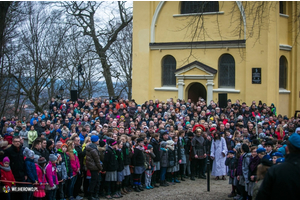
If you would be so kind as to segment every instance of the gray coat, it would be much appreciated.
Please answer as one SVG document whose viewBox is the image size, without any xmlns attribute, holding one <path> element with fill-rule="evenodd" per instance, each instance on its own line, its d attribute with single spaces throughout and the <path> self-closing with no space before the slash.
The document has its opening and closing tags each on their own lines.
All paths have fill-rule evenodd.
<svg viewBox="0 0 300 200">
<path fill-rule="evenodd" d="M 162 150 L 162 149 L 161 147 L 160 154 L 160 166 L 163 167 L 168 167 L 169 164 L 167 163 L 169 163 L 168 158 L 168 150 Z"/>
</svg>

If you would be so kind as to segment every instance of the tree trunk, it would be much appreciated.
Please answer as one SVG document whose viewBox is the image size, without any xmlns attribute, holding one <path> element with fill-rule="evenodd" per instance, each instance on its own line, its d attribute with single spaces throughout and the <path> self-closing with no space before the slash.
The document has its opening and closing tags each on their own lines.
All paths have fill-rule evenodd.
<svg viewBox="0 0 300 200">
<path fill-rule="evenodd" d="M 4 33 L 6 26 L 6 15 L 10 6 L 12 2 L 10 1 L 1 1 L 0 4 L 0 60 L 2 59 L 3 55 L 3 47 L 5 42 Z"/>
</svg>

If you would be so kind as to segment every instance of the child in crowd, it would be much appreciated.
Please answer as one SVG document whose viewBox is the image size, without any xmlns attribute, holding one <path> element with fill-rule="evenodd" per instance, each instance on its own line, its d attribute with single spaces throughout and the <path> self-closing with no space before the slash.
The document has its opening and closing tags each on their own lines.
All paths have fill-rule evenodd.
<svg viewBox="0 0 300 200">
<path fill-rule="evenodd" d="M 153 174 L 152 175 L 152 180 L 151 180 L 153 188 L 154 187 L 159 187 L 158 183 L 157 185 L 160 175 L 160 152 L 159 135 L 156 133 L 154 133 L 151 138 L 150 140 L 150 144 L 151 144 L 153 148 L 153 152 L 155 156 L 153 160 L 154 170 Z"/>
<path fill-rule="evenodd" d="M 8 157 L 4 157 L 3 161 L 1 162 L 0 163 L 0 169 L 1 176 L 0 180 L 3 181 L 13 181 L 11 182 L 3 182 L 4 187 L 9 188 L 7 187 L 11 188 L 15 183 L 15 179 L 11 170 L 10 165 L 10 161 Z M 7 192 L 9 193 L 4 193 L 5 198 L 6 200 L 10 200 L 11 198 L 11 193 Z"/>
<path fill-rule="evenodd" d="M 257 154 L 257 146 L 253 146 L 249 149 L 251 150 L 251 154 L 249 166 L 249 173 L 248 178 L 249 176 L 248 194 L 248 200 L 252 200 L 254 186 L 257 179 L 257 166 L 261 163 L 261 159 L 260 158 Z"/>
<path fill-rule="evenodd" d="M 247 199 L 247 195 L 249 180 L 248 174 L 249 172 L 249 166 L 251 153 L 249 153 L 249 148 L 247 144 L 242 144 L 241 150 L 242 154 L 239 159 L 238 161 L 237 174 L 237 179 L 238 181 L 237 188 L 239 192 L 240 196 L 239 200 Z"/>
<path fill-rule="evenodd" d="M 160 173 L 160 186 L 168 186 L 170 185 L 166 182 L 165 177 L 166 179 L 166 174 L 169 163 L 168 152 L 167 143 L 164 141 L 161 142 L 160 155 L 160 159 L 161 157 L 160 164 L 161 168 Z"/>
<path fill-rule="evenodd" d="M 117 141 L 116 141 L 113 139 L 109 139 L 108 142 L 109 146 L 107 148 L 104 156 L 103 169 L 106 173 L 105 180 L 107 182 L 108 186 L 106 192 L 107 192 L 106 197 L 108 199 L 114 198 L 118 198 L 120 197 L 116 192 L 116 185 L 117 179 L 118 161 L 116 151 L 117 145 Z"/>
<path fill-rule="evenodd" d="M 228 153 L 225 163 L 226 166 L 228 166 L 228 172 L 229 180 L 229 184 L 233 185 L 232 186 L 232 190 L 230 194 L 229 193 L 228 197 L 232 197 L 236 196 L 236 185 L 234 183 L 234 176 L 237 165 L 237 161 L 238 162 L 236 157 L 235 156 L 235 152 L 233 150 L 229 150 Z"/>
<path fill-rule="evenodd" d="M 56 155 L 58 159 L 57 160 L 56 166 L 57 170 L 57 175 L 59 184 L 58 187 L 58 194 L 56 196 L 60 199 L 64 199 L 64 188 L 65 182 L 68 178 L 67 172 L 66 165 L 63 161 L 61 155 L 62 154 L 58 154 Z"/>
<path fill-rule="evenodd" d="M 58 183 L 57 170 L 56 163 L 58 159 L 54 154 L 50 154 L 49 157 L 49 161 L 45 168 L 46 174 L 46 178 L 49 185 L 48 184 L 46 188 L 47 198 L 49 200 L 55 200 L 56 198 L 57 185 L 60 183 Z"/>
<path fill-rule="evenodd" d="M 152 189 L 155 187 L 152 187 L 151 183 L 152 175 L 154 171 L 153 168 L 154 168 L 154 164 L 153 159 L 155 158 L 155 154 L 153 152 L 153 146 L 150 144 L 148 144 L 147 149 L 144 153 L 145 153 L 145 158 L 147 166 L 146 170 L 145 171 L 145 189 Z"/>
<path fill-rule="evenodd" d="M 143 173 L 145 170 L 145 158 L 143 154 L 144 150 L 144 139 L 142 138 L 138 138 L 137 141 L 137 143 L 134 149 L 134 153 L 132 159 L 132 164 L 134 167 L 134 175 L 133 179 L 134 184 L 134 188 L 136 192 L 139 192 L 145 190 L 142 188 L 141 181 L 141 177 Z"/>
<path fill-rule="evenodd" d="M 68 155 L 70 159 L 70 163 L 72 170 L 73 173 L 71 178 L 67 180 L 69 180 L 68 187 L 68 196 L 70 200 L 74 199 L 73 195 L 74 187 L 77 177 L 80 171 L 80 166 L 78 156 L 76 155 L 77 153 L 75 149 L 74 142 L 71 140 L 70 139 L 67 143 L 68 148 L 67 149 L 67 155 Z"/>
<path fill-rule="evenodd" d="M 122 149 L 123 157 L 123 162 L 124 166 L 123 173 L 124 179 L 122 182 L 122 189 L 123 193 L 127 194 L 130 190 L 131 191 L 129 188 L 130 175 L 131 175 L 130 171 L 130 167 L 129 166 L 131 163 L 131 159 L 132 155 L 131 146 L 128 140 L 128 136 L 124 135 L 121 135 L 120 139 L 123 143 Z"/>
<path fill-rule="evenodd" d="M 122 149 L 123 147 L 123 142 L 120 140 L 118 140 L 117 143 L 117 147 L 116 151 L 118 158 L 118 163 L 117 176 L 116 193 L 121 197 L 123 197 L 123 194 L 126 194 L 123 191 L 123 189 L 121 193 L 122 184 L 121 186 L 123 179 L 124 181 L 124 176 L 123 172 L 124 168 L 124 157 Z"/>
<path fill-rule="evenodd" d="M 38 190 L 33 193 L 34 198 L 37 200 L 41 200 L 46 196 L 45 189 L 45 185 L 47 182 L 45 175 L 46 175 L 45 168 L 47 162 L 45 158 L 44 157 L 40 157 L 37 163 L 35 163 L 36 170 L 38 178 L 39 185 L 37 186 Z"/>
<path fill-rule="evenodd" d="M 26 158 L 25 159 L 26 172 L 28 177 L 27 180 L 27 182 L 29 182 L 33 184 L 36 183 L 38 183 L 38 178 L 35 165 L 34 160 L 35 155 L 34 152 L 26 147 L 23 152 L 23 154 Z M 32 199 L 33 195 L 33 192 L 28 192 L 28 199 Z M 28 185 L 28 187 L 32 187 L 34 185 Z"/>
</svg>

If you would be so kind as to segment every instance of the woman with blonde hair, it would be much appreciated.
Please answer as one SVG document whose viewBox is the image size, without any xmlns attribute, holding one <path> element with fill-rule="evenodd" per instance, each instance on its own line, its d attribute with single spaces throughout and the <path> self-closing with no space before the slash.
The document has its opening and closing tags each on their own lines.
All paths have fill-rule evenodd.
<svg viewBox="0 0 300 200">
<path fill-rule="evenodd" d="M 68 140 L 67 143 L 67 154 L 70 158 L 70 162 L 73 173 L 73 174 L 70 180 L 69 178 L 68 189 L 68 195 L 69 199 L 74 199 L 73 194 L 75 182 L 76 182 L 78 173 L 79 173 L 80 167 L 80 165 L 77 153 L 75 149 L 75 146 L 73 140 Z"/>
<path fill-rule="evenodd" d="M 285 135 L 285 134 L 282 127 L 280 126 L 278 126 L 275 132 L 275 136 L 276 135 L 278 140 L 283 140 L 283 139 Z"/>
</svg>

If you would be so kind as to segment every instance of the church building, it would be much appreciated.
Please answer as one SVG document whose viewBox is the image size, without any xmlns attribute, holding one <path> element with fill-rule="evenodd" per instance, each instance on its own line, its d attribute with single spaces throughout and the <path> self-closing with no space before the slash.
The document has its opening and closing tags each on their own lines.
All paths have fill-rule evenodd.
<svg viewBox="0 0 300 200">
<path fill-rule="evenodd" d="M 250 105 L 253 100 L 257 102 L 260 100 L 270 106 L 272 102 L 277 108 L 277 113 L 292 116 L 295 110 L 300 110 L 300 79 L 296 78 L 300 76 L 300 34 L 299 30 L 300 2 L 270 2 L 236 1 L 133 1 L 133 51 L 132 92 L 134 100 L 141 104 L 150 99 L 166 101 L 170 98 L 177 99 L 190 99 L 195 103 L 200 96 L 205 99 L 209 105 L 210 100 L 219 101 L 220 95 L 235 102 L 237 99 Z"/>
</svg>

